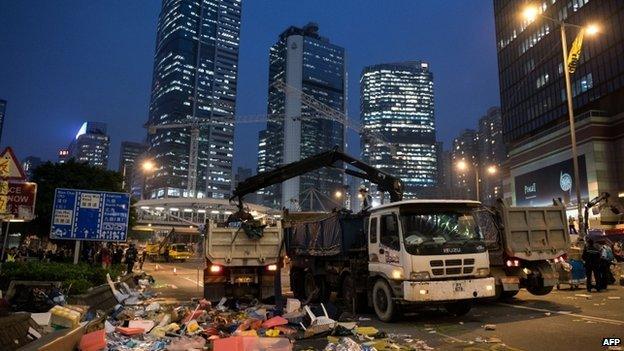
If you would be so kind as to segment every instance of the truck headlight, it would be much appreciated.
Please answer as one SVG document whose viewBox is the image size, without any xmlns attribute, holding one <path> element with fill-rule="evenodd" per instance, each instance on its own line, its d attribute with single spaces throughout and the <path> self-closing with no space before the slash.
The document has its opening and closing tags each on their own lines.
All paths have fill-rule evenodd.
<svg viewBox="0 0 624 351">
<path fill-rule="evenodd" d="M 490 272 L 490 269 L 488 268 L 478 268 L 475 275 L 478 277 L 485 277 L 489 276 Z"/>
<path fill-rule="evenodd" d="M 392 279 L 402 279 L 403 277 L 403 271 L 399 269 L 394 269 L 392 272 Z"/>
<path fill-rule="evenodd" d="M 429 272 L 425 271 L 420 271 L 422 272 L 412 272 L 410 275 L 410 279 L 413 280 L 421 281 L 426 280 L 430 280 L 430 276 Z"/>
</svg>

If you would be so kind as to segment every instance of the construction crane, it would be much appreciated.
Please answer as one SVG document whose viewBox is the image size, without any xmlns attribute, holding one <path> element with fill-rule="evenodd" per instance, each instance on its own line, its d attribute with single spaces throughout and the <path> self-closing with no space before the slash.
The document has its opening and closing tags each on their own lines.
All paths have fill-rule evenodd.
<svg viewBox="0 0 624 351">
<path fill-rule="evenodd" d="M 149 134 L 155 134 L 158 130 L 181 129 L 190 129 L 189 158 L 189 163 L 187 181 L 187 190 L 192 197 L 197 197 L 197 176 L 199 145 L 199 133 L 202 128 L 221 125 L 226 126 L 230 126 L 234 124 L 247 124 L 266 123 L 272 118 L 287 117 L 283 115 L 252 115 L 248 116 L 236 116 L 233 121 L 225 120 L 221 117 L 203 118 L 190 118 L 186 123 L 160 124 L 146 125 Z M 319 101 L 315 98 L 298 89 L 286 84 L 283 80 L 278 80 L 271 85 L 283 93 L 294 92 L 301 97 L 302 104 L 315 111 L 317 114 L 304 117 L 300 115 L 293 118 L 301 121 L 319 119 L 327 119 L 339 123 L 361 135 L 369 137 L 388 147 L 393 150 L 392 145 L 386 141 L 380 134 L 362 130 L 359 125 L 355 124 L 347 115 Z"/>
</svg>

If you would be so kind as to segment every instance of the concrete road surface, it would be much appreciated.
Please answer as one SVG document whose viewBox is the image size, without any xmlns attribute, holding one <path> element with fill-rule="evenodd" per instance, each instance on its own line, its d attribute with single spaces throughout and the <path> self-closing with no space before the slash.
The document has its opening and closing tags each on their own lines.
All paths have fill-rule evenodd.
<svg viewBox="0 0 624 351">
<path fill-rule="evenodd" d="M 585 290 L 554 290 L 551 294 L 544 296 L 534 296 L 522 290 L 515 298 L 502 302 L 486 302 L 476 305 L 468 315 L 461 317 L 451 317 L 442 310 L 431 310 L 408 314 L 395 323 L 390 324 L 378 322 L 373 315 L 366 314 L 358 316 L 367 319 L 359 322 L 360 325 L 371 325 L 389 334 L 401 334 L 400 340 L 407 338 L 424 340 L 429 346 L 442 350 L 546 350 L 550 351 L 591 350 L 609 350 L 601 345 L 603 338 L 624 338 L 624 286 L 611 286 L 606 292 L 588 294 Z M 146 271 L 155 277 L 157 289 L 163 296 L 182 300 L 202 296 L 202 277 L 203 261 L 193 261 L 184 263 L 168 264 L 160 264 L 161 268 L 154 271 L 154 263 L 145 263 Z M 328 343 L 324 337 L 319 339 L 298 341 L 295 349 L 322 349 Z M 484 330 L 486 324 L 495 324 L 495 330 Z M 197 267 L 199 267 L 199 283 L 197 279 Z M 172 268 L 176 268 L 175 275 Z"/>
</svg>

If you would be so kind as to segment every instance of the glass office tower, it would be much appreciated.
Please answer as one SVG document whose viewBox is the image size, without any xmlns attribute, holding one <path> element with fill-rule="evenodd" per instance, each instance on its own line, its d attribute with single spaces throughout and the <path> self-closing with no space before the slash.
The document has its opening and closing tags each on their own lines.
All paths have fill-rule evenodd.
<svg viewBox="0 0 624 351">
<path fill-rule="evenodd" d="M 148 126 L 158 126 L 148 136 L 149 154 L 157 168 L 147 179 L 147 197 L 155 198 L 170 197 L 202 197 L 225 198 L 231 191 L 235 104 L 236 96 L 241 8 L 241 0 L 163 0 L 158 25 Z M 192 172 L 190 153 L 192 128 L 182 128 L 174 125 L 186 124 L 199 120 L 199 127 L 196 171 Z"/>
<path fill-rule="evenodd" d="M 428 196 L 437 184 L 437 161 L 434 107 L 433 75 L 427 63 L 419 61 L 372 65 L 364 69 L 360 81 L 361 94 L 362 152 L 364 160 L 370 164 L 402 179 L 405 184 L 405 198 Z"/>
<path fill-rule="evenodd" d="M 333 148 L 344 149 L 344 126 L 341 122 L 319 117 L 319 113 L 308 107 L 301 99 L 300 91 L 337 111 L 345 112 L 346 100 L 345 50 L 319 35 L 317 24 L 311 23 L 301 28 L 292 26 L 285 30 L 270 51 L 268 111 L 269 119 L 266 130 L 260 132 L 258 167 L 259 172 L 272 169 L 280 165 L 290 163 Z M 287 181 L 282 184 L 264 189 L 261 194 L 266 205 L 276 207 L 299 208 L 306 210 L 317 210 L 338 207 L 332 198 L 337 189 L 343 189 L 343 173 L 338 169 L 321 169 Z M 284 81 L 291 89 L 286 93 L 273 85 L 278 80 Z M 314 200 L 310 200 L 309 192 L 316 192 Z"/>
</svg>

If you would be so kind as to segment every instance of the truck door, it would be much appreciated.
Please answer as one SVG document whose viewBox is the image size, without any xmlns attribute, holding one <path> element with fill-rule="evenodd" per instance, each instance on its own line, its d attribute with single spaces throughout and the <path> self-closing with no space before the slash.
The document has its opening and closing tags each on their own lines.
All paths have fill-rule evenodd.
<svg viewBox="0 0 624 351">
<path fill-rule="evenodd" d="M 395 265 L 400 265 L 400 247 L 399 224 L 397 216 L 395 213 L 382 214 L 380 218 L 379 239 L 379 251 L 378 249 L 380 263 L 383 263 Z"/>
</svg>

